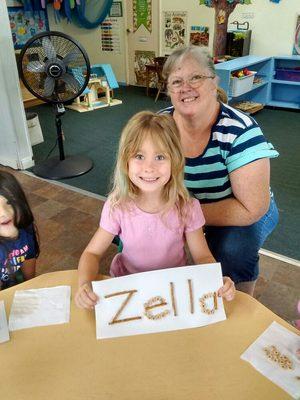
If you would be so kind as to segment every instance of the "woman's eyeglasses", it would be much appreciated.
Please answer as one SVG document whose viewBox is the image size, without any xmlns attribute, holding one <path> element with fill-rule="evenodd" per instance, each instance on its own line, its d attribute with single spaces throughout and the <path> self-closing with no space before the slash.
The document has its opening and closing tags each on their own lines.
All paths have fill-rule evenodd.
<svg viewBox="0 0 300 400">
<path fill-rule="evenodd" d="M 167 84 L 167 86 L 170 92 L 176 93 L 180 91 L 185 82 L 192 88 L 195 89 L 199 87 L 203 84 L 206 79 L 213 79 L 216 77 L 214 76 L 206 76 L 198 74 L 196 74 L 186 79 L 176 78 L 170 80 Z"/>
</svg>

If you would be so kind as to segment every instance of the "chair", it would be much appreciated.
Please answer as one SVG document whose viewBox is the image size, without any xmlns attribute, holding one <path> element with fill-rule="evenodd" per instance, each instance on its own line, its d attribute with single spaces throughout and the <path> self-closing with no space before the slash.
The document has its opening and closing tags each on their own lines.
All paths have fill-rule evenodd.
<svg viewBox="0 0 300 400">
<path fill-rule="evenodd" d="M 167 91 L 166 82 L 162 75 L 162 72 L 164 64 L 167 59 L 168 58 L 164 56 L 162 57 L 155 57 L 154 59 L 154 63 L 156 67 L 157 81 L 157 88 L 158 90 L 155 98 L 155 102 L 156 102 L 158 98 L 160 93 L 166 93 Z"/>
</svg>

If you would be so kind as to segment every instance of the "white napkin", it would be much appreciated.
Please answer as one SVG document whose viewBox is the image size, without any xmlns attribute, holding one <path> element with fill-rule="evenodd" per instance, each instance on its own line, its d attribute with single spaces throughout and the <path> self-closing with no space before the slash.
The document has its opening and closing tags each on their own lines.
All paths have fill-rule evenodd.
<svg viewBox="0 0 300 400">
<path fill-rule="evenodd" d="M 253 367 L 266 377 L 276 384 L 296 399 L 300 398 L 300 360 L 297 356 L 296 352 L 300 347 L 300 336 L 290 331 L 274 321 L 241 356 L 242 359 L 251 363 Z M 276 362 L 269 359 L 263 349 L 268 348 L 271 346 L 275 346 L 278 351 L 283 355 L 287 356 L 292 361 L 292 369 L 284 369 Z"/>
<path fill-rule="evenodd" d="M 70 286 L 59 286 L 55 287 L 17 291 L 16 290 L 14 297 L 9 318 L 9 330 L 12 331 L 32 327 L 66 323 L 69 322 L 70 314 L 70 296 L 71 290 Z"/>
<path fill-rule="evenodd" d="M 2 343 L 7 341 L 11 338 L 9 338 L 9 333 L 7 324 L 6 311 L 5 313 L 4 301 L 0 301 L 0 343 Z"/>
</svg>

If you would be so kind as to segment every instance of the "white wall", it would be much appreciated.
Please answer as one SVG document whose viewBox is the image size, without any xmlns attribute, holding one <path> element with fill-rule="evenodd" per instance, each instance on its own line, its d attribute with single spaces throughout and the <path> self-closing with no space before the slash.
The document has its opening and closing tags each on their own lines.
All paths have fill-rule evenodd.
<svg viewBox="0 0 300 400">
<path fill-rule="evenodd" d="M 9 21 L 7 10 L 5 2 L 0 1 L 0 89 L 0 148 L 0 164 L 17 169 L 24 169 L 33 166 L 32 155 L 32 150 L 29 137 L 23 104 L 19 85 L 19 81 Z"/>
<path fill-rule="evenodd" d="M 120 22 L 121 35 L 120 40 L 121 54 L 112 54 L 109 52 L 102 52 L 101 47 L 101 30 L 100 26 L 94 29 L 87 29 L 80 27 L 74 23 L 68 23 L 66 19 L 61 19 L 60 23 L 56 23 L 54 16 L 53 6 L 52 4 L 47 7 L 49 22 L 49 26 L 50 30 L 63 32 L 78 40 L 85 49 L 88 54 L 91 64 L 104 63 L 111 64 L 114 73 L 118 82 L 126 82 L 127 79 L 124 59 L 125 55 L 125 40 L 126 36 L 125 27 L 125 16 L 124 3 L 123 6 L 123 17 L 117 18 Z"/>
<path fill-rule="evenodd" d="M 268 0 L 252 0 L 252 5 L 238 5 L 235 10 L 230 16 L 229 23 L 237 20 L 242 23 L 248 20 L 252 33 L 250 54 L 271 56 L 276 55 L 290 55 L 292 51 L 294 33 L 295 33 L 297 14 L 300 14 L 300 0 L 283 0 L 278 4 L 272 2 Z M 90 30 L 79 27 L 73 23 L 69 24 L 64 20 L 57 24 L 55 21 L 52 5 L 48 5 L 48 12 L 50 29 L 65 32 L 78 40 L 85 48 L 90 58 L 91 64 L 102 63 L 107 63 L 111 64 L 116 77 L 119 82 L 128 82 L 128 71 L 126 71 L 126 53 L 127 49 L 126 42 L 127 38 L 126 5 L 131 3 L 123 1 L 123 16 L 120 20 L 123 34 L 121 38 L 121 55 L 112 54 L 108 52 L 101 52 L 101 31 L 100 27 Z M 153 0 L 153 6 L 159 1 L 160 7 L 160 19 L 163 11 L 188 11 L 188 28 L 187 35 L 189 38 L 190 28 L 191 25 L 199 25 L 208 26 L 210 31 L 209 49 L 212 54 L 214 30 L 214 9 L 199 4 L 198 0 Z M 136 35 L 142 35 L 141 27 L 136 33 Z M 229 28 L 235 28 L 235 25 L 229 25 Z M 155 34 L 159 35 L 160 31 Z M 160 53 L 162 53 L 160 45 Z"/>
<path fill-rule="evenodd" d="M 282 0 L 277 4 L 267 0 L 252 0 L 252 5 L 238 5 L 230 16 L 229 23 L 237 20 L 242 23 L 248 20 L 252 34 L 250 54 L 270 56 L 277 55 L 292 55 L 293 38 L 295 33 L 297 15 L 300 14 L 300 0 Z M 191 25 L 199 25 L 208 26 L 210 31 L 209 48 L 210 52 L 212 52 L 214 28 L 214 9 L 199 4 L 199 0 L 189 0 L 185 1 L 179 0 L 162 0 L 162 11 L 172 10 L 177 11 L 188 11 L 188 36 Z M 236 25 L 228 26 L 234 29 Z"/>
</svg>

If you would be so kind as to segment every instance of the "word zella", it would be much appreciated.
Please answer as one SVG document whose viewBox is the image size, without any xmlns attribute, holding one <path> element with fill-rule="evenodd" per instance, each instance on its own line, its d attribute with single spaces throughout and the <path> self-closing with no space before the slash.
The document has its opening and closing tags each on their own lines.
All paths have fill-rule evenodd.
<svg viewBox="0 0 300 400">
<path fill-rule="evenodd" d="M 226 320 L 226 316 L 222 298 L 217 296 L 217 289 L 223 285 L 222 269 L 220 263 L 212 263 L 203 265 L 169 268 L 128 275 L 111 279 L 92 282 L 94 292 L 99 296 L 100 302 L 95 306 L 96 326 L 96 335 L 97 339 L 172 331 L 199 327 Z"/>
<path fill-rule="evenodd" d="M 152 297 L 144 303 L 144 311 L 143 315 L 150 320 L 159 320 L 173 313 L 174 317 L 178 316 L 177 301 L 175 294 L 175 286 L 173 282 L 169 283 L 171 302 L 171 307 L 161 310 L 162 307 L 168 307 L 169 305 L 167 301 L 163 297 L 159 296 Z M 139 315 L 132 316 L 123 318 L 120 316 L 126 314 L 126 308 L 134 296 L 138 292 L 137 288 L 136 289 L 128 290 L 111 293 L 104 296 L 105 299 L 108 299 L 119 296 L 126 296 L 115 314 L 107 324 L 110 325 L 137 320 L 141 320 L 143 317 Z M 209 315 L 214 314 L 218 307 L 217 296 L 217 292 L 209 292 L 204 294 L 198 299 L 201 312 Z M 192 280 L 188 278 L 187 283 L 189 297 L 189 311 L 191 314 L 195 314 L 194 293 L 192 285 Z"/>
</svg>

